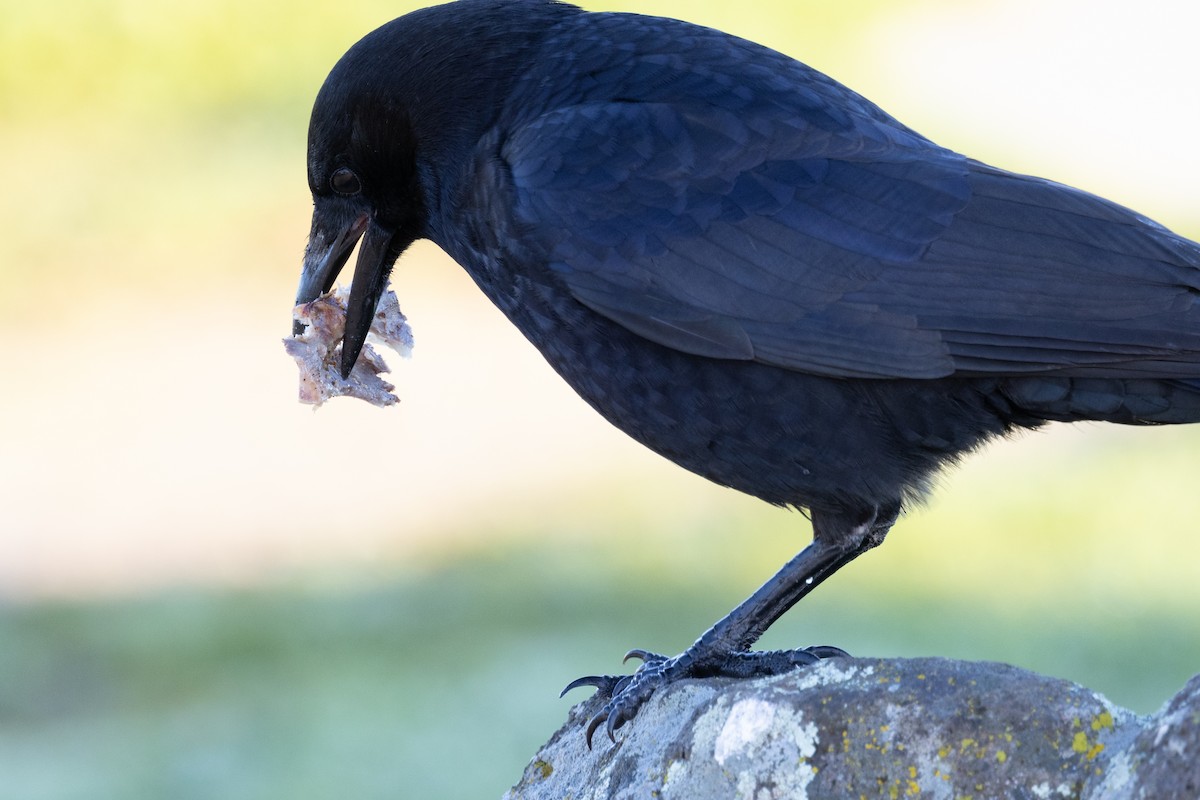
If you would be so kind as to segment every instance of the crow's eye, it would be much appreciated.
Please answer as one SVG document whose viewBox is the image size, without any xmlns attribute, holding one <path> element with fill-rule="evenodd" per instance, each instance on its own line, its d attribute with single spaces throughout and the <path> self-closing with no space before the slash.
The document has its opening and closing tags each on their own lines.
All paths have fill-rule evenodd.
<svg viewBox="0 0 1200 800">
<path fill-rule="evenodd" d="M 357 175 L 350 169 L 346 167 L 341 167 L 333 172 L 330 179 L 330 185 L 333 191 L 342 195 L 353 195 L 361 192 L 361 183 Z"/>
</svg>

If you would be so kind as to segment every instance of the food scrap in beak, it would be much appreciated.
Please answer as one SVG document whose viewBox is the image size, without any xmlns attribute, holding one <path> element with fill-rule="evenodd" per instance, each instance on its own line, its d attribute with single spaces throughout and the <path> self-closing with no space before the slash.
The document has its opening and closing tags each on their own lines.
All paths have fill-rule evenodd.
<svg viewBox="0 0 1200 800">
<path fill-rule="evenodd" d="M 338 286 L 332 291 L 297 305 L 293 313 L 295 325 L 302 332 L 283 340 L 285 349 L 296 361 L 300 371 L 299 402 L 319 406 L 334 396 L 356 397 L 381 407 L 395 404 L 399 399 L 392 393 L 395 387 L 381 378 L 379 374 L 389 371 L 386 363 L 372 346 L 372 342 L 386 345 L 405 358 L 410 357 L 413 344 L 412 331 L 400 310 L 396 294 L 389 289 L 385 290 L 374 313 L 362 351 L 346 377 L 342 376 L 341 366 L 348 291 Z"/>
</svg>

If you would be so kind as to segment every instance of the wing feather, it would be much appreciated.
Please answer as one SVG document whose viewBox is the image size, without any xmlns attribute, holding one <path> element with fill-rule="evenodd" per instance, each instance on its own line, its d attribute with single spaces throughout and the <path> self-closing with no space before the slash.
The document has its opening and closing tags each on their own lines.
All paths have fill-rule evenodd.
<svg viewBox="0 0 1200 800">
<path fill-rule="evenodd" d="M 510 123 L 500 154 L 512 177 L 516 221 L 572 295 L 587 306 L 651 341 L 701 356 L 744 359 L 836 377 L 923 378 L 968 374 L 1200 375 L 1200 247 L 1126 208 L 1060 184 L 998 170 L 936 146 L 823 76 L 777 54 L 775 68 L 763 70 L 763 51 L 739 74 L 736 52 L 713 57 L 711 50 L 746 46 L 715 39 L 707 44 L 712 63 L 660 55 L 648 66 L 635 53 L 621 52 L 622 64 L 589 56 L 596 87 L 591 93 Z"/>
</svg>

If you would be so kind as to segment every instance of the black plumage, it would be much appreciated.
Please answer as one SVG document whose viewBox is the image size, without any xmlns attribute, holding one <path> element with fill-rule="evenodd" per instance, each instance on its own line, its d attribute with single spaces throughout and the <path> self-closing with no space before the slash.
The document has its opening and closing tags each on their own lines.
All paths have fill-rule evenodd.
<svg viewBox="0 0 1200 800">
<path fill-rule="evenodd" d="M 610 736 L 661 683 L 688 676 L 765 674 L 836 653 L 830 649 L 759 653 L 748 648 L 793 603 L 844 564 L 881 541 L 905 504 L 921 494 L 935 471 L 993 437 L 1050 420 L 1106 420 L 1130 425 L 1200 421 L 1200 246 L 1125 208 L 1071 187 L 990 167 L 934 144 L 837 82 L 782 54 L 726 34 L 673 20 L 618 13 L 589 13 L 551 0 L 463 0 L 403 16 L 365 37 L 337 63 L 318 96 L 310 125 L 308 176 L 316 208 L 298 301 L 328 289 L 359 239 L 342 369 L 352 366 L 392 265 L 414 239 L 429 238 L 453 257 L 580 395 L 618 428 L 687 469 L 775 504 L 804 508 L 812 517 L 815 541 L 751 598 L 674 659 L 634 650 L 646 663 L 633 677 L 580 679 L 613 696 L 587 733 L 606 720 Z"/>
</svg>

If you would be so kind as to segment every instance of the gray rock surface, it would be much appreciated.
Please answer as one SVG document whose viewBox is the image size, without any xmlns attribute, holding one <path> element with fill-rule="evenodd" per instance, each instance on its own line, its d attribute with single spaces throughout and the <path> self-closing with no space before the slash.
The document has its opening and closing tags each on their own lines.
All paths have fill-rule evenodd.
<svg viewBox="0 0 1200 800">
<path fill-rule="evenodd" d="M 974 798 L 1123 800 L 1200 799 L 1200 675 L 1156 714 L 1145 718 L 1115 706 L 1090 689 L 1001 664 L 929 659 L 897 660 L 831 659 L 786 675 L 751 681 L 685 681 L 654 697 L 611 743 L 600 729 L 589 752 L 583 739 L 586 722 L 601 706 L 595 697 L 573 708 L 566 724 L 539 751 L 504 800 L 598 800 L 602 798 L 714 800 L 790 798 Z"/>
</svg>

